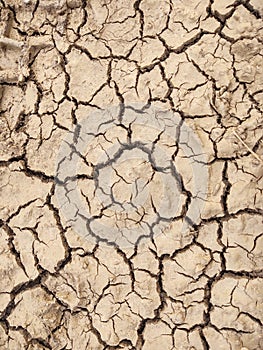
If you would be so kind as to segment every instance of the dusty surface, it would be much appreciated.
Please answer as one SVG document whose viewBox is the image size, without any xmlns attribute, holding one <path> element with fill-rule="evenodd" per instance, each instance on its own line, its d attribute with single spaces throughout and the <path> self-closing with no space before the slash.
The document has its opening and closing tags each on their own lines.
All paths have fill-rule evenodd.
<svg viewBox="0 0 263 350">
<path fill-rule="evenodd" d="M 0 0 L 0 225 L 0 350 L 34 349 L 95 350 L 105 349 L 182 350 L 258 350 L 263 348 L 262 332 L 262 257 L 263 173 L 262 169 L 263 81 L 263 4 L 261 0 L 161 0 L 113 1 L 95 0 Z"/>
</svg>

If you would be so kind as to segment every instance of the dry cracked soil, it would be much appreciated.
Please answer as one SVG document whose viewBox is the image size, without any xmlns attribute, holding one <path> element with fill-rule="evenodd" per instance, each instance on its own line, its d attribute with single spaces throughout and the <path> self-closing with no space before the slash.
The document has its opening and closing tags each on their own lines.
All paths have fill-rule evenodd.
<svg viewBox="0 0 263 350">
<path fill-rule="evenodd" d="M 7 350 L 108 350 L 112 349 L 141 350 L 263 350 L 262 324 L 263 306 L 262 234 L 263 148 L 263 4 L 261 0 L 0 0 L 0 320 L 0 350 Z"/>
</svg>

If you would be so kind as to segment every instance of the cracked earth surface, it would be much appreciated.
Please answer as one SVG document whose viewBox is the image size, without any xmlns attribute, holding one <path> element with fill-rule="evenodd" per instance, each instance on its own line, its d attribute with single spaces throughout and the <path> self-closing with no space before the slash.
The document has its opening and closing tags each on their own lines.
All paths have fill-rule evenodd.
<svg viewBox="0 0 263 350">
<path fill-rule="evenodd" d="M 262 140 L 263 110 L 263 4 L 261 0 L 138 0 L 134 1 L 122 0 L 0 0 L 0 258 L 0 350 L 34 349 L 95 350 L 105 349 L 182 350 L 259 350 L 263 348 L 262 326 L 263 304 L 262 236 L 263 146 Z"/>
</svg>

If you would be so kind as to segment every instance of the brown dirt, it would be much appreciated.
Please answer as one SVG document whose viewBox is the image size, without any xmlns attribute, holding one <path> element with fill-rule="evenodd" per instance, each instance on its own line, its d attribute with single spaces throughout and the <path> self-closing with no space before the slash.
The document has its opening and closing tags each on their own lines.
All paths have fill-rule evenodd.
<svg viewBox="0 0 263 350">
<path fill-rule="evenodd" d="M 0 286 L 0 350 L 34 349 L 75 350 L 130 349 L 141 350 L 259 350 L 263 348 L 262 325 L 263 306 L 262 289 L 263 142 L 263 99 L 263 4 L 261 0 L 136 0 L 0 0 Z"/>
</svg>

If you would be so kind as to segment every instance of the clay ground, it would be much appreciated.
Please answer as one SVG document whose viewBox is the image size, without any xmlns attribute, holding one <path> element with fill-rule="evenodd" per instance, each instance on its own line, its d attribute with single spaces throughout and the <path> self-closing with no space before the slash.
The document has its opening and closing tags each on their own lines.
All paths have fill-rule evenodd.
<svg viewBox="0 0 263 350">
<path fill-rule="evenodd" d="M 7 350 L 63 350 L 138 349 L 149 350 L 263 350 L 262 324 L 263 306 L 262 262 L 263 120 L 263 2 L 259 0 L 35 0 L 0 0 L 0 293 L 0 349 Z"/>
</svg>

